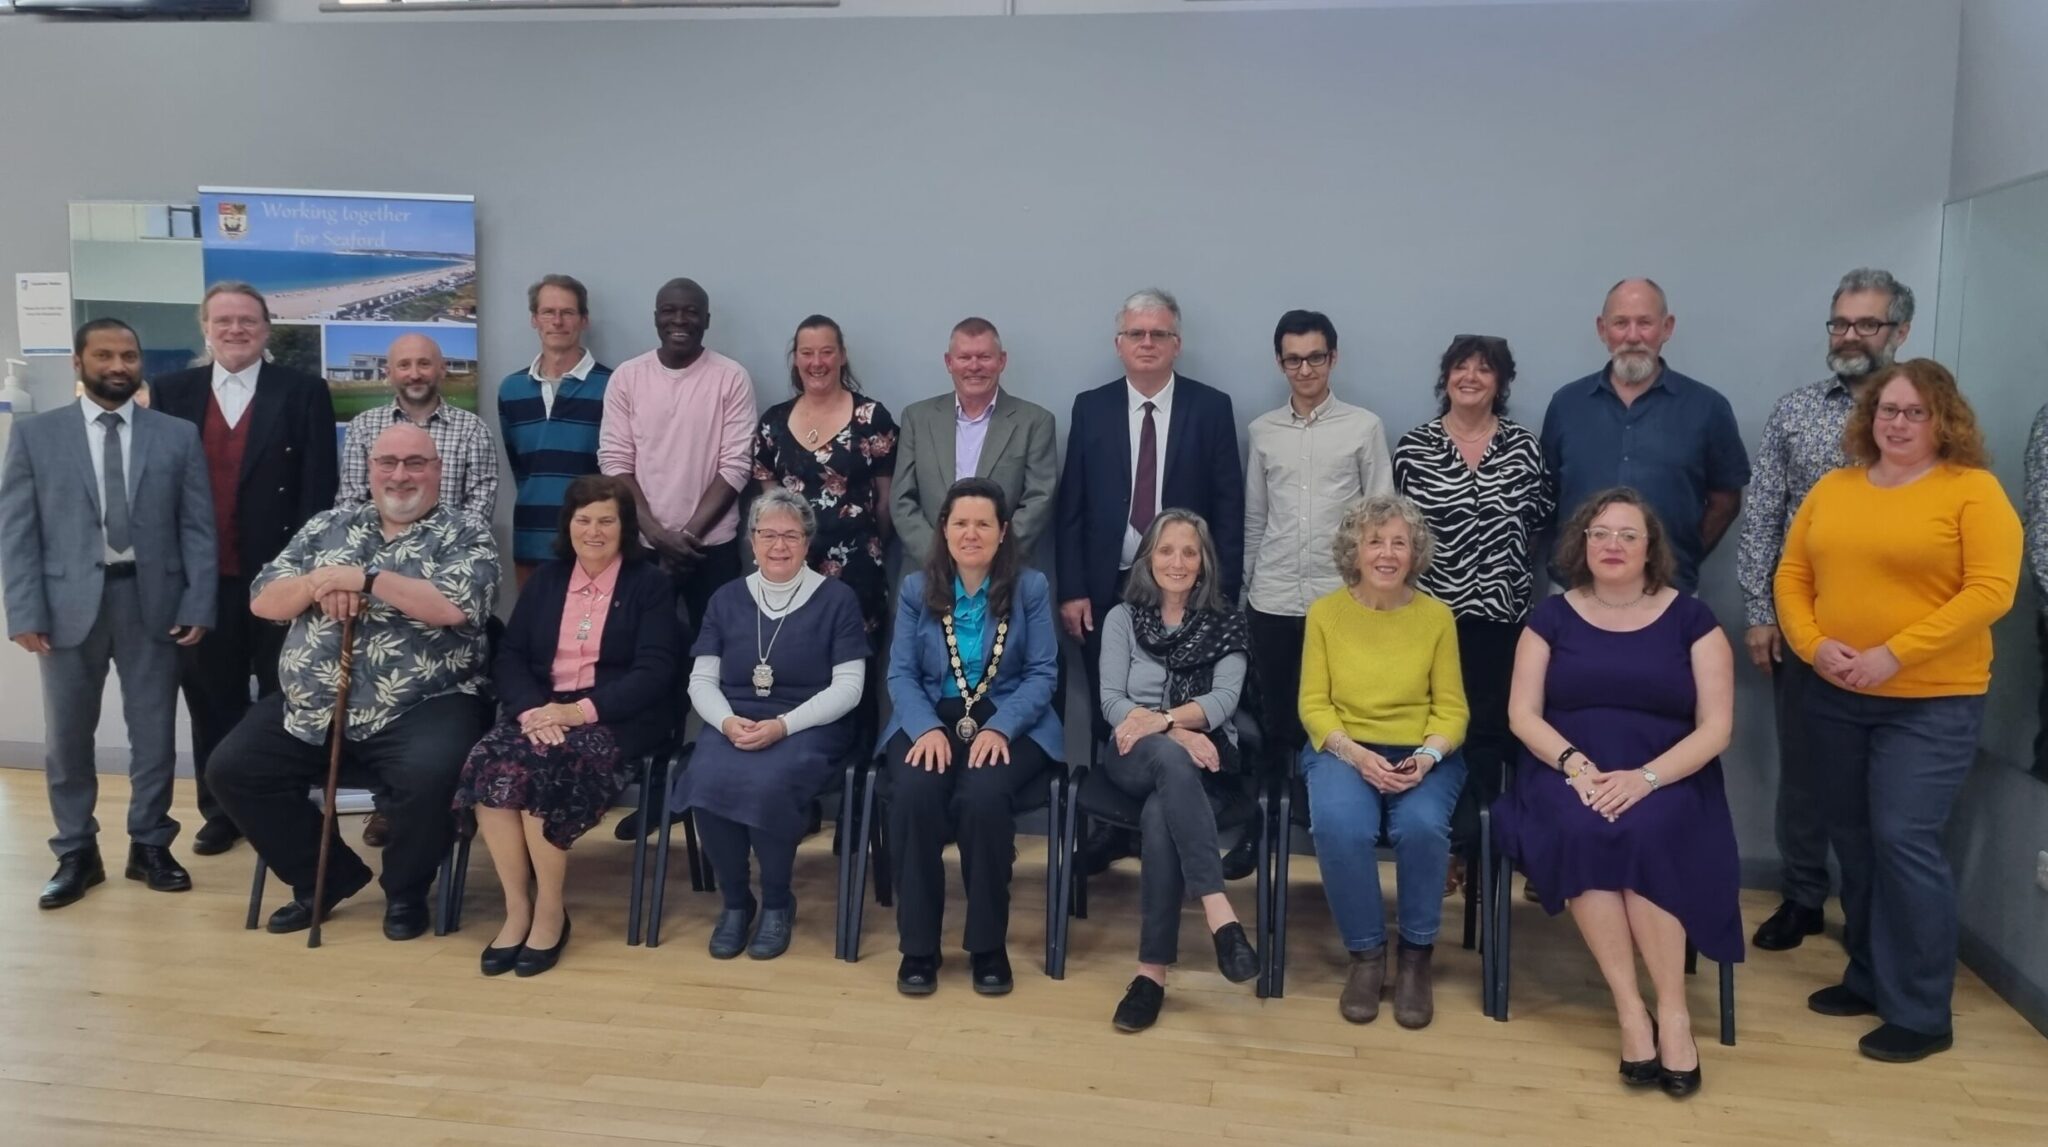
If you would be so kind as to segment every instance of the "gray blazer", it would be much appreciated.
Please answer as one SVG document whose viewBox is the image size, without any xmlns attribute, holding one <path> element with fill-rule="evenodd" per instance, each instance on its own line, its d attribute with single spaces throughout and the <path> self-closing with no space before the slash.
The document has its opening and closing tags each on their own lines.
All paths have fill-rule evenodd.
<svg viewBox="0 0 2048 1147">
<path fill-rule="evenodd" d="M 0 478 L 0 570 L 9 638 L 42 632 L 54 647 L 67 648 L 83 643 L 101 609 L 105 549 L 99 476 L 94 472 L 87 440 L 88 429 L 78 403 L 73 402 L 14 424 Z M 173 626 L 212 626 L 216 620 L 217 552 L 208 472 L 198 432 L 185 420 L 137 406 L 129 430 L 132 543 L 141 613 L 154 638 L 169 643 Z"/>
<path fill-rule="evenodd" d="M 1011 530 L 1027 561 L 1039 539 L 1046 534 L 1054 512 L 1057 477 L 1057 431 L 1053 413 L 1006 390 L 1000 390 L 975 475 L 956 475 L 956 406 L 953 392 L 913 403 L 902 411 L 892 492 L 892 520 L 908 561 L 921 566 L 938 529 L 938 515 L 947 491 L 959 477 L 986 477 L 1001 485 L 1010 501 L 1013 516 Z"/>
</svg>

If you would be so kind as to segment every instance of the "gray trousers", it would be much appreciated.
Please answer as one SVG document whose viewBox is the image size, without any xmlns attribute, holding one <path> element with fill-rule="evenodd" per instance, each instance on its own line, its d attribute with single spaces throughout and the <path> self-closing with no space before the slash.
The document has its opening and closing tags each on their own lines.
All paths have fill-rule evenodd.
<svg viewBox="0 0 2048 1147">
<path fill-rule="evenodd" d="M 43 692 L 47 747 L 46 778 L 56 833 L 48 842 L 57 856 L 95 844 L 98 827 L 94 814 L 98 789 L 95 739 L 109 667 L 116 670 L 131 748 L 128 834 L 136 844 L 167 846 L 175 839 L 180 825 L 169 816 L 175 767 L 175 712 L 179 674 L 178 647 L 164 634 L 150 632 L 142 619 L 134 577 L 107 579 L 97 619 L 79 646 L 54 649 L 38 658 Z"/>
<path fill-rule="evenodd" d="M 1832 882 L 1828 865 L 1827 797 L 1829 774 L 1810 747 L 1807 726 L 1807 697 L 1818 677 L 1810 666 L 1788 651 L 1786 658 L 1773 666 L 1772 681 L 1778 745 L 1779 772 L 1775 817 L 1775 838 L 1781 858 L 1781 893 L 1786 900 L 1811 909 L 1821 909 L 1829 895 Z"/>
<path fill-rule="evenodd" d="M 1848 964 L 1842 983 L 1874 1003 L 1882 1020 L 1925 1034 L 1949 1034 L 1959 932 L 1957 896 L 1942 837 L 1952 806 L 1973 761 L 1986 702 L 1982 695 L 1899 700 L 1853 693 L 1816 678 L 1807 696 L 1811 745 L 1827 768 L 1829 834 L 1841 866 Z"/>
<path fill-rule="evenodd" d="M 1118 789 L 1143 802 L 1141 818 L 1141 923 L 1139 959 L 1142 963 L 1166 965 L 1176 962 L 1183 900 L 1224 891 L 1215 815 L 1202 781 L 1203 773 L 1185 749 L 1163 734 L 1139 738 L 1130 754 L 1106 756 L 1102 766 L 1105 775 Z"/>
</svg>

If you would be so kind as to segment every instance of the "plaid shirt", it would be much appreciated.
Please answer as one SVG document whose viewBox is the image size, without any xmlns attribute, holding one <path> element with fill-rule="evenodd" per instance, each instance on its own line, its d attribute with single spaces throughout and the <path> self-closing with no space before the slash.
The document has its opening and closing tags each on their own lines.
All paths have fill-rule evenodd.
<svg viewBox="0 0 2048 1147">
<path fill-rule="evenodd" d="M 1742 508 L 1737 557 L 1737 575 L 1744 599 L 1747 625 L 1777 625 L 1773 582 L 1785 538 L 1792 520 L 1811 488 L 1827 473 L 1848 464 L 1842 446 L 1845 426 L 1855 398 L 1840 378 L 1831 377 L 1785 394 L 1774 406 L 1765 427 Z"/>
<path fill-rule="evenodd" d="M 493 520 L 500 471 L 490 432 L 479 417 L 444 401 L 427 419 L 426 428 L 442 460 L 440 504 L 472 515 L 488 527 Z M 395 402 L 362 412 L 349 422 L 341 453 L 341 481 L 335 504 L 337 509 L 350 509 L 370 503 L 368 451 L 381 433 L 404 418 Z"/>
</svg>

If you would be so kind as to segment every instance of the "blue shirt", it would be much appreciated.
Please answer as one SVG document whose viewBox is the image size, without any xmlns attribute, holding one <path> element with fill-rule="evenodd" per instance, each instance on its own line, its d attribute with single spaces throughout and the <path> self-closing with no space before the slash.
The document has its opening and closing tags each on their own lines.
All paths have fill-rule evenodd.
<svg viewBox="0 0 2048 1147">
<path fill-rule="evenodd" d="M 1614 486 L 1631 486 L 1651 505 L 1665 526 L 1676 563 L 1675 583 L 1688 593 L 1696 590 L 1699 567 L 1706 555 L 1700 529 L 1709 492 L 1740 490 L 1750 480 L 1750 461 L 1728 400 L 1713 388 L 1661 365 L 1660 375 L 1632 404 L 1623 404 L 1605 369 L 1559 388 L 1548 406 L 1540 438 L 1546 466 L 1557 485 L 1556 511 L 1562 523 L 1590 497 Z"/>
<path fill-rule="evenodd" d="M 964 673 L 970 689 L 978 685 L 982 677 L 984 665 L 983 645 L 988 614 L 988 582 L 986 578 L 974 594 L 968 595 L 958 575 L 953 579 L 954 593 L 953 621 L 955 637 Z M 962 693 L 950 672 L 943 683 L 942 696 L 952 698 L 962 697 Z"/>
</svg>

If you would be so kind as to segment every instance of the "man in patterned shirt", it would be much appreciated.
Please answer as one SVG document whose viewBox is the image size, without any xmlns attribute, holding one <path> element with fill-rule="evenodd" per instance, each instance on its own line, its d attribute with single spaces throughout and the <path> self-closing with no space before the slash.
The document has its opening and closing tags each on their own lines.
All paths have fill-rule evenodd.
<svg viewBox="0 0 2048 1147">
<path fill-rule="evenodd" d="M 1847 464 L 1841 447 L 1845 424 L 1858 394 L 1872 376 L 1891 365 L 1909 332 L 1914 312 L 1914 294 L 1885 270 L 1860 268 L 1845 274 L 1837 287 L 1827 325 L 1829 377 L 1788 393 L 1775 404 L 1763 433 L 1741 522 L 1737 561 L 1747 620 L 1746 645 L 1751 662 L 1773 681 L 1780 761 L 1775 832 L 1780 853 L 1783 903 L 1756 931 L 1754 945 L 1765 950 L 1786 950 L 1823 931 L 1823 905 L 1830 892 L 1823 781 L 1805 744 L 1803 702 L 1814 671 L 1796 656 L 1787 657 L 1777 622 L 1772 586 L 1786 531 L 1809 490 L 1826 472 Z"/>
<path fill-rule="evenodd" d="M 2048 406 L 2044 406 L 2033 421 L 2024 455 L 2024 521 L 2026 533 L 2026 565 L 2035 582 L 2039 609 L 2036 620 L 2037 638 L 2043 662 L 2042 686 L 2037 704 L 2040 726 L 2035 739 L 2032 771 L 2036 776 L 2048 781 Z"/>
<path fill-rule="evenodd" d="M 400 336 L 387 350 L 387 374 L 394 391 L 394 402 L 364 411 L 350 421 L 340 455 L 342 474 L 335 508 L 353 508 L 370 502 L 369 447 L 385 429 L 403 422 L 419 426 L 431 435 L 442 463 L 438 502 L 445 507 L 472 515 L 488 528 L 493 519 L 500 472 L 490 432 L 477 415 L 446 403 L 440 391 L 448 370 L 441 349 L 429 336 L 415 332 Z"/>
<path fill-rule="evenodd" d="M 281 692 L 259 701 L 216 750 L 214 787 L 226 812 L 295 895 L 268 920 L 271 933 L 309 928 L 321 818 L 306 792 L 324 776 L 343 619 L 354 616 L 355 628 L 343 764 L 374 776 L 393 828 L 381 875 L 387 903 L 383 932 L 393 941 L 418 937 L 429 925 L 426 897 L 452 832 L 451 801 L 465 755 L 489 726 L 490 709 L 482 694 L 488 671 L 485 632 L 500 576 L 496 544 L 483 522 L 439 504 L 442 462 L 431 436 L 417 425 L 399 424 L 384 430 L 365 454 L 372 504 L 323 512 L 310 520 L 252 583 L 252 611 L 258 618 L 291 624 L 279 665 Z M 367 885 L 372 871 L 349 847 L 337 844 L 327 885 L 325 911 Z"/>
</svg>

